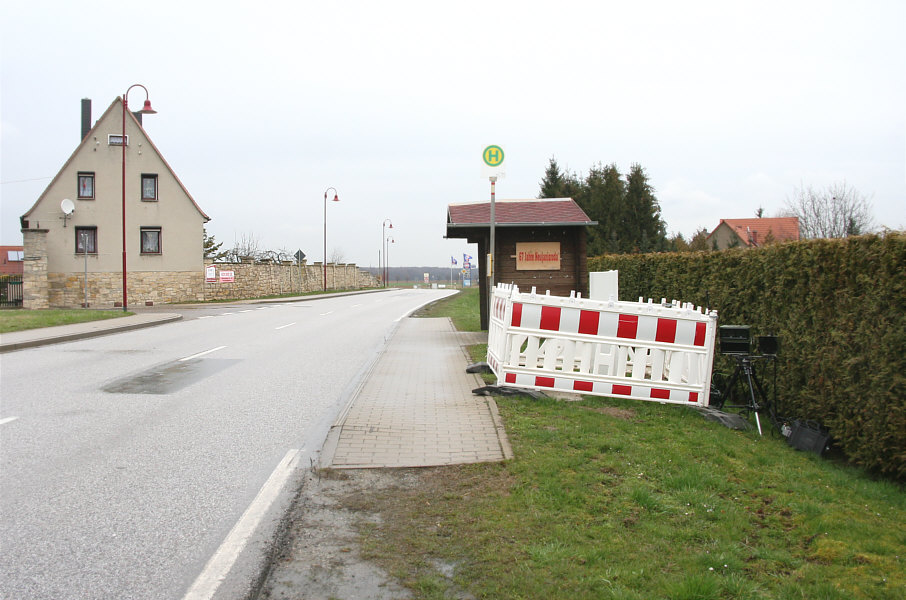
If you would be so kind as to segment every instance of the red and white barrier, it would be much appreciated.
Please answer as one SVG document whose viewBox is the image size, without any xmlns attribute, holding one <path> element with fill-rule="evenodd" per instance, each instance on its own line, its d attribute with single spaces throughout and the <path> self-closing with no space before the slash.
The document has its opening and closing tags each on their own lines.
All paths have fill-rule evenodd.
<svg viewBox="0 0 906 600">
<path fill-rule="evenodd" d="M 568 298 L 520 292 L 515 285 L 500 284 L 494 287 L 489 325 L 488 362 L 501 385 L 684 404 L 708 405 L 715 341 L 717 313 L 687 304 L 669 303 L 603 301 L 584 299 L 573 294 Z"/>
</svg>

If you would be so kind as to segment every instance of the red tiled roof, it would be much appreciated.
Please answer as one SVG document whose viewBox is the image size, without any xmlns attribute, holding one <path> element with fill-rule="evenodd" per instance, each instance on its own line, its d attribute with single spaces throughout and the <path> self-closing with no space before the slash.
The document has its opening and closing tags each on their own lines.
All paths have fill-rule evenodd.
<svg viewBox="0 0 906 600">
<path fill-rule="evenodd" d="M 495 221 L 496 225 L 537 224 L 551 224 L 590 225 L 595 224 L 571 198 L 558 198 L 556 199 L 526 200 L 500 200 L 495 202 Z M 465 204 L 449 204 L 447 224 L 453 226 L 488 225 L 490 221 L 490 202 Z"/>
<path fill-rule="evenodd" d="M 770 233 L 774 241 L 800 240 L 798 217 L 779 217 L 772 218 L 721 219 L 721 224 L 726 223 L 738 236 L 745 246 L 759 246 L 763 244 Z M 712 235 L 718 228 L 714 229 L 708 237 Z"/>
</svg>

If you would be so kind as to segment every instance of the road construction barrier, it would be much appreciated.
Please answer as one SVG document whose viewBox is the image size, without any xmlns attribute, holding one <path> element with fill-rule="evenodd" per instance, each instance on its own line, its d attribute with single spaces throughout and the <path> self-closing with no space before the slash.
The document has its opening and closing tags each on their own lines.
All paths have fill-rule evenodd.
<svg viewBox="0 0 906 600">
<path fill-rule="evenodd" d="M 567 297 L 536 294 L 535 288 L 529 293 L 520 293 L 517 285 L 499 284 L 492 289 L 487 360 L 500 385 L 672 403 L 708 406 L 718 313 L 678 302 L 630 302 L 590 300 L 572 293 Z"/>
</svg>

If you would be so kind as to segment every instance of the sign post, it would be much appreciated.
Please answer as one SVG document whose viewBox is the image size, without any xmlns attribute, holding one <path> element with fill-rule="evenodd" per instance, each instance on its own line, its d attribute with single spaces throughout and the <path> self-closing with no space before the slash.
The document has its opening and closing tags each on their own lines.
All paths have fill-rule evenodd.
<svg viewBox="0 0 906 600">
<path fill-rule="evenodd" d="M 499 145 L 489 145 L 483 149 L 483 166 L 482 175 L 488 177 L 491 185 L 490 215 L 489 224 L 489 249 L 487 263 L 487 269 L 489 300 L 492 295 L 490 291 L 494 285 L 494 260 L 496 247 L 495 242 L 495 226 L 496 222 L 495 207 L 495 187 L 497 180 L 505 175 L 505 167 L 504 163 L 505 155 L 504 150 Z"/>
</svg>

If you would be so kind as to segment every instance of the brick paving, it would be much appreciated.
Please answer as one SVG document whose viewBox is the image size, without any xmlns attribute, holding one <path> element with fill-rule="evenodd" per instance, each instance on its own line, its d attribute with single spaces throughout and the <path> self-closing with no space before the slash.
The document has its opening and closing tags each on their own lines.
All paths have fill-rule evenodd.
<svg viewBox="0 0 906 600">
<path fill-rule="evenodd" d="M 479 377 L 464 371 L 469 361 L 463 345 L 477 342 L 475 335 L 457 333 L 449 319 L 408 318 L 403 320 L 350 404 L 333 427 L 322 452 L 321 467 L 344 468 L 413 467 L 501 461 L 513 456 L 492 397 L 473 396 L 472 390 L 484 384 Z"/>
</svg>

